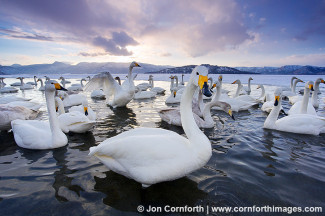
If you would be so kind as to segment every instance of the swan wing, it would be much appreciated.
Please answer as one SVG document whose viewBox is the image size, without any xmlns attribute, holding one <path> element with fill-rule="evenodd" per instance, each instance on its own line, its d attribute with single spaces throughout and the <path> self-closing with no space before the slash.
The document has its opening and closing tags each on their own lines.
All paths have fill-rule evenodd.
<svg viewBox="0 0 325 216">
<path fill-rule="evenodd" d="M 84 89 L 86 91 L 91 91 L 99 89 L 104 89 L 102 90 L 106 93 L 105 94 L 110 96 L 113 95 L 121 89 L 121 86 L 117 83 L 109 72 L 102 72 L 102 73 L 95 75 L 86 85 Z"/>
</svg>

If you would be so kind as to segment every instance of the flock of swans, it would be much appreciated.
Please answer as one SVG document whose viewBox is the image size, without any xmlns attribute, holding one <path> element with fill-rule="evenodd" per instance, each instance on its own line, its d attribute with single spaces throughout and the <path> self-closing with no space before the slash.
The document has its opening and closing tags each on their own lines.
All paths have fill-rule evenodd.
<svg viewBox="0 0 325 216">
<path fill-rule="evenodd" d="M 211 109 L 217 109 L 225 112 L 234 120 L 233 112 L 249 109 L 254 106 L 262 104 L 261 110 L 269 113 L 264 123 L 263 128 L 294 133 L 318 135 L 325 132 L 325 118 L 317 115 L 316 109 L 319 105 L 319 85 L 325 81 L 321 78 L 305 83 L 303 96 L 296 95 L 296 84 L 303 81 L 295 77 L 291 78 L 291 88 L 277 88 L 273 95 L 265 90 L 263 84 L 257 86 L 261 91 L 261 95 L 257 98 L 250 95 L 252 90 L 250 83 L 253 79 L 249 78 L 247 87 L 243 86 L 240 80 L 236 80 L 231 84 L 237 84 L 237 91 L 231 98 L 228 91 L 222 88 L 223 78 L 221 74 L 216 81 L 208 77 L 208 69 L 203 66 L 198 66 L 193 69 L 188 84 L 184 84 L 183 75 L 180 84 L 176 75 L 171 76 L 170 94 L 165 101 L 166 104 L 180 104 L 176 107 L 160 110 L 159 115 L 163 121 L 183 128 L 187 138 L 169 130 L 158 128 L 136 128 L 107 139 L 97 146 L 91 147 L 89 155 L 94 156 L 111 170 L 139 182 L 145 187 L 161 182 L 173 180 L 184 176 L 205 165 L 209 160 L 212 154 L 211 143 L 207 137 L 199 128 L 212 128 L 216 125 L 211 113 Z M 92 130 L 96 123 L 96 114 L 88 105 L 87 97 L 79 92 L 86 91 L 91 91 L 91 97 L 97 99 L 106 99 L 106 104 L 114 109 L 126 106 L 132 99 L 151 99 L 165 93 L 165 89 L 154 86 L 153 75 L 149 76 L 148 83 L 141 83 L 135 87 L 134 80 L 137 76 L 132 74 L 133 67 L 140 67 L 139 63 L 133 62 L 129 65 L 129 70 L 126 80 L 122 83 L 119 77 L 113 77 L 108 71 L 96 75 L 84 86 L 85 79 L 81 79 L 80 84 L 71 85 L 67 90 L 64 85 L 70 82 L 63 77 L 60 78 L 62 86 L 57 81 L 47 78 L 44 86 L 42 80 L 34 75 L 34 82 L 24 83 L 24 77 L 18 77 L 19 83 L 13 83 L 12 86 L 18 86 L 22 90 L 33 89 L 37 82 L 41 83 L 40 91 L 44 91 L 45 95 L 48 115 L 48 121 L 35 120 L 41 106 L 22 97 L 10 96 L 0 98 L 0 130 L 11 130 L 18 146 L 29 149 L 52 149 L 67 145 L 68 141 L 65 132 L 82 133 Z M 286 98 L 293 104 L 287 115 L 279 119 L 279 115 L 282 109 L 282 102 Z M 5 89 L 15 87 L 5 87 L 4 79 L 0 77 L 0 87 L 6 92 L 14 92 Z"/>
</svg>

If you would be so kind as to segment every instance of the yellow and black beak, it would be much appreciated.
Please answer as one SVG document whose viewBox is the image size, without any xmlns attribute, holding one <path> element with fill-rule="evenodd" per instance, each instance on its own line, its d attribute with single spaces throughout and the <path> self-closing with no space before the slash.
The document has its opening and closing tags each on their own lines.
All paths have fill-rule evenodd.
<svg viewBox="0 0 325 216">
<path fill-rule="evenodd" d="M 135 63 L 136 68 L 137 67 L 142 67 L 137 63 Z"/>
<path fill-rule="evenodd" d="M 200 89 L 202 89 L 205 82 L 206 84 L 208 81 L 208 77 L 207 76 L 199 75 L 198 86 L 199 84 Z"/>
<path fill-rule="evenodd" d="M 278 106 L 279 102 L 279 100 L 280 96 L 275 96 L 275 101 L 274 106 Z"/>
<path fill-rule="evenodd" d="M 229 108 L 228 113 L 231 117 L 234 121 L 235 120 L 234 116 L 233 116 L 231 108 L 230 110 Z"/>
<path fill-rule="evenodd" d="M 322 78 L 321 83 L 324 83 L 325 84 L 324 80 Z"/>
<path fill-rule="evenodd" d="M 58 83 L 54 83 L 54 85 L 56 89 L 57 90 L 61 90 L 66 91 L 68 90 L 64 88 Z"/>
<path fill-rule="evenodd" d="M 86 116 L 88 116 L 88 108 L 86 107 L 84 107 L 84 111 Z"/>
<path fill-rule="evenodd" d="M 236 84 L 236 81 L 235 81 L 231 84 Z"/>
<path fill-rule="evenodd" d="M 314 91 L 313 84 L 310 84 L 309 87 L 310 90 L 313 91 Z"/>
<path fill-rule="evenodd" d="M 176 97 L 176 91 L 173 92 L 174 98 Z"/>
<path fill-rule="evenodd" d="M 218 79 L 219 79 L 221 82 L 223 78 L 222 75 L 221 76 L 220 74 Z"/>
<path fill-rule="evenodd" d="M 56 112 L 58 112 L 58 106 L 56 106 Z"/>
</svg>

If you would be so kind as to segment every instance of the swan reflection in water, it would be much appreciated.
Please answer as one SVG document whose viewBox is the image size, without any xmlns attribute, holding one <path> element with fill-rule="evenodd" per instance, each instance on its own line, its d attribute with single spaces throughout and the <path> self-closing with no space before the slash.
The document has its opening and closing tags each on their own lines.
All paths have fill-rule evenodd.
<svg viewBox="0 0 325 216">
<path fill-rule="evenodd" d="M 206 198 L 208 194 L 198 188 L 198 184 L 190 179 L 185 177 L 172 181 L 155 184 L 145 189 L 142 188 L 141 184 L 116 173 L 111 171 L 107 171 L 104 178 L 94 176 L 95 183 L 94 190 L 106 194 L 106 196 L 103 200 L 103 203 L 118 210 L 132 212 L 137 212 L 137 208 L 140 204 L 147 208 L 149 205 L 156 206 L 161 206 L 162 208 L 167 205 L 174 206 L 186 206 L 184 205 L 193 206 L 198 205 L 198 202 Z"/>
</svg>

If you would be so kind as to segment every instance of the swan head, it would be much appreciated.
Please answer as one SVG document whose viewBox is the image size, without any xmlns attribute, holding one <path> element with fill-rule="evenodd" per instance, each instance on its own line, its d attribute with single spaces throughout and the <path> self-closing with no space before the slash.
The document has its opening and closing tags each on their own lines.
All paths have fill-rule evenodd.
<svg viewBox="0 0 325 216">
<path fill-rule="evenodd" d="M 37 78 L 37 76 L 34 76 L 34 78 Z"/>
<path fill-rule="evenodd" d="M 318 78 L 317 80 L 316 78 L 315 84 L 316 86 L 316 83 L 324 83 L 325 85 L 324 79 L 320 78 Z"/>
<path fill-rule="evenodd" d="M 208 97 L 211 97 L 212 95 L 209 89 L 208 82 L 208 69 L 204 66 L 196 66 L 193 70 L 191 76 L 191 81 L 194 85 L 199 87 L 203 94 Z"/>
<path fill-rule="evenodd" d="M 234 121 L 235 119 L 232 112 L 231 107 L 231 105 L 225 102 L 221 102 L 221 105 L 219 105 L 225 112 L 229 114 L 230 118 L 231 117 Z"/>
<path fill-rule="evenodd" d="M 256 89 L 260 89 L 261 87 L 261 85 L 258 85 Z"/>
<path fill-rule="evenodd" d="M 238 79 L 236 80 L 231 84 L 236 84 L 241 85 L 241 81 Z"/>
<path fill-rule="evenodd" d="M 176 92 L 177 94 L 176 90 L 173 90 L 173 95 L 175 99 L 176 96 Z"/>
<path fill-rule="evenodd" d="M 133 61 L 130 65 L 130 68 L 139 67 L 141 67 L 137 62 Z"/>
<path fill-rule="evenodd" d="M 82 105 L 84 110 L 84 113 L 87 117 L 88 115 L 88 102 L 86 99 L 82 101 Z"/>
<path fill-rule="evenodd" d="M 59 80 L 63 80 L 65 78 L 61 76 L 60 76 Z"/>
<path fill-rule="evenodd" d="M 314 82 L 313 81 L 309 81 L 305 84 L 305 88 L 310 90 L 313 91 L 314 91 L 313 85 L 314 87 Z"/>
<path fill-rule="evenodd" d="M 60 84 L 54 81 L 49 81 L 45 86 L 45 91 L 51 91 L 60 90 L 67 91 L 67 89 L 63 88 Z"/>
<path fill-rule="evenodd" d="M 250 76 L 248 80 L 253 80 L 252 76 L 251 78 Z"/>
<path fill-rule="evenodd" d="M 282 88 L 277 88 L 274 93 L 275 97 L 275 99 L 274 106 L 278 106 L 281 98 L 282 92 Z"/>
<path fill-rule="evenodd" d="M 38 77 L 37 82 L 42 80 L 39 78 Z"/>
<path fill-rule="evenodd" d="M 219 75 L 218 80 L 221 81 L 222 81 L 223 77 L 222 75 Z"/>
</svg>

